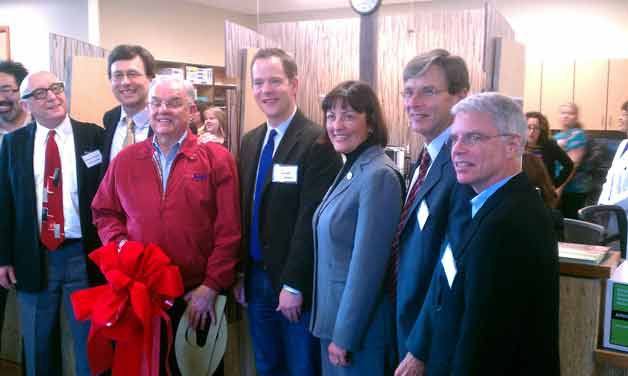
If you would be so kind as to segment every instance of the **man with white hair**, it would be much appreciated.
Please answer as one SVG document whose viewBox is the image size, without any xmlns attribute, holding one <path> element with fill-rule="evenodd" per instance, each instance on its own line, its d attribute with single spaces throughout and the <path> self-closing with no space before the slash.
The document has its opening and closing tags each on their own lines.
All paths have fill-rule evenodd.
<svg viewBox="0 0 628 376">
<path fill-rule="evenodd" d="M 25 367 L 26 375 L 61 375 L 61 363 L 59 315 L 63 306 L 73 337 L 76 375 L 87 376 L 91 373 L 87 362 L 86 345 L 89 323 L 76 321 L 70 302 L 70 293 L 88 287 L 88 280 L 86 255 L 100 244 L 92 222 L 90 204 L 99 184 L 103 129 L 95 125 L 76 121 L 68 116 L 63 83 L 51 72 L 38 72 L 26 76 L 20 87 L 21 99 L 34 120 L 28 125 L 4 136 L 0 157 L 0 258 L 0 285 L 5 288 L 16 287 L 21 333 L 24 339 Z"/>
<path fill-rule="evenodd" d="M 558 342 L 558 275 L 557 244 L 550 217 L 540 198 L 522 170 L 522 155 L 526 138 L 526 122 L 519 106 L 509 98 L 495 93 L 484 93 L 465 98 L 451 109 L 455 117 L 450 136 L 452 161 L 459 184 L 456 188 L 456 200 L 450 214 L 446 237 L 420 318 L 420 350 L 418 356 L 424 366 L 418 374 L 439 375 L 556 375 L 560 374 Z M 474 196 L 469 202 L 469 187 Z"/>
<path fill-rule="evenodd" d="M 110 164 L 92 204 L 94 220 L 103 243 L 114 242 L 121 244 L 128 240 L 158 244 L 180 270 L 186 294 L 183 299 L 177 299 L 169 312 L 174 329 L 188 304 L 191 328 L 204 329 L 217 318 L 214 310 L 215 298 L 220 291 L 231 287 L 235 278 L 235 267 L 238 261 L 237 253 L 240 243 L 239 190 L 235 160 L 223 146 L 211 143 L 198 145 L 196 137 L 188 129 L 189 119 L 194 106 L 194 88 L 189 82 L 170 77 L 158 77 L 150 84 L 149 95 L 150 123 L 154 136 L 124 148 Z M 178 373 L 173 356 L 168 363 L 174 373 Z"/>
</svg>

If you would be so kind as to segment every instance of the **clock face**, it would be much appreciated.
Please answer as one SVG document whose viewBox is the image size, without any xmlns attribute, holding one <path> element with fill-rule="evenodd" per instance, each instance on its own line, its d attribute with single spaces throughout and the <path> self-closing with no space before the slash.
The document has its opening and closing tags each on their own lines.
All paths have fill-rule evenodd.
<svg viewBox="0 0 628 376">
<path fill-rule="evenodd" d="M 354 10 L 360 14 L 364 15 L 369 14 L 375 11 L 379 6 L 382 0 L 349 0 L 351 6 Z"/>
</svg>

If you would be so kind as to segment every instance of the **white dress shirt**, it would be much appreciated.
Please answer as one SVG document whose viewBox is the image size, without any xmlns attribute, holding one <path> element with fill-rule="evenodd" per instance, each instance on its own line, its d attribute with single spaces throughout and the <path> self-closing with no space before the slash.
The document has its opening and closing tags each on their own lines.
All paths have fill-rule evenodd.
<svg viewBox="0 0 628 376">
<path fill-rule="evenodd" d="M 64 227 L 65 239 L 82 238 L 80 222 L 77 176 L 77 167 L 73 131 L 69 117 L 66 116 L 62 123 L 56 128 L 55 140 L 60 154 L 62 175 Z M 42 207 L 44 184 L 44 177 L 46 146 L 49 129 L 43 126 L 37 122 L 34 143 L 33 167 L 35 182 L 35 188 L 37 204 L 37 219 L 40 229 L 42 220 Z"/>
<path fill-rule="evenodd" d="M 121 115 L 116 128 L 112 142 L 110 156 L 110 160 L 113 160 L 114 158 L 123 148 L 127 132 L 127 115 L 123 108 L 121 108 Z M 145 140 L 148 136 L 150 125 L 150 118 L 148 108 L 147 106 L 145 109 L 135 114 L 132 118 L 135 125 L 135 143 L 140 142 Z"/>
</svg>

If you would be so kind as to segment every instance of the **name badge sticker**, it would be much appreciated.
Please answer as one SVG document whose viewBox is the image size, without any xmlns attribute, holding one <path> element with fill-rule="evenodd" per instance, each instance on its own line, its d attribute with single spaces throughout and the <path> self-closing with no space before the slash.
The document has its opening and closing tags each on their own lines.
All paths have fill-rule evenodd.
<svg viewBox="0 0 628 376">
<path fill-rule="evenodd" d="M 87 168 L 89 168 L 93 167 L 102 163 L 102 155 L 100 151 L 98 150 L 94 150 L 96 151 L 89 152 L 83 155 L 82 158 Z"/>
<path fill-rule="evenodd" d="M 441 260 L 450 289 L 451 289 L 457 272 L 457 268 L 456 267 L 455 262 L 451 248 L 449 244 L 447 244 L 445 251 Z"/>
<path fill-rule="evenodd" d="M 429 216 L 429 209 L 425 200 L 422 200 L 419 207 L 417 215 L 417 221 L 420 229 L 423 230 L 424 227 L 427 220 Z"/>
<path fill-rule="evenodd" d="M 272 182 L 283 183 L 287 183 L 296 184 L 298 181 L 298 165 L 288 165 L 274 164 L 273 168 L 272 177 Z"/>
</svg>

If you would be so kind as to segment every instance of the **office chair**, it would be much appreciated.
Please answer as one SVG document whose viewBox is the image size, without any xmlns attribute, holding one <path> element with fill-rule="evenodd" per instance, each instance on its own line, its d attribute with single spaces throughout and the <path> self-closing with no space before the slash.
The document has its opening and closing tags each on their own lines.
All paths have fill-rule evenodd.
<svg viewBox="0 0 628 376">
<path fill-rule="evenodd" d="M 604 245 L 608 245 L 612 243 L 619 244 L 619 249 L 621 253 L 621 257 L 625 259 L 626 255 L 628 227 L 628 223 L 625 210 L 621 207 L 616 205 L 591 205 L 578 210 L 579 218 L 585 221 L 595 223 L 604 226 L 605 230 L 604 239 Z M 609 226 L 609 222 L 613 221 L 618 225 L 616 226 Z"/>
<path fill-rule="evenodd" d="M 604 243 L 605 228 L 602 226 L 597 224 L 584 221 L 566 218 L 564 220 L 564 241 L 572 243 L 595 245 L 603 245 Z"/>
</svg>

